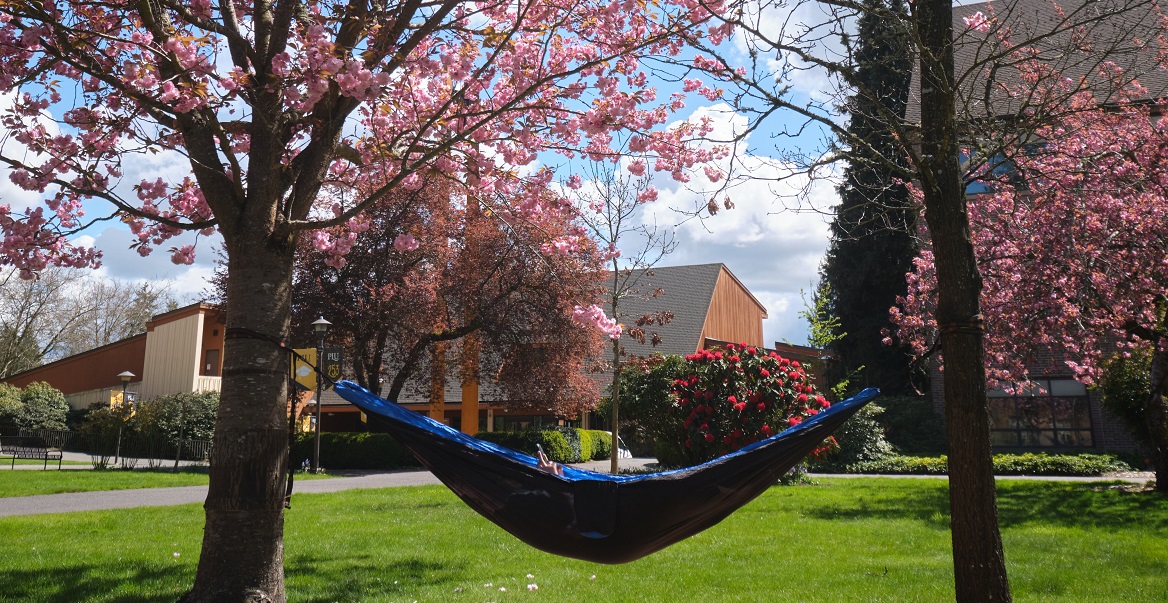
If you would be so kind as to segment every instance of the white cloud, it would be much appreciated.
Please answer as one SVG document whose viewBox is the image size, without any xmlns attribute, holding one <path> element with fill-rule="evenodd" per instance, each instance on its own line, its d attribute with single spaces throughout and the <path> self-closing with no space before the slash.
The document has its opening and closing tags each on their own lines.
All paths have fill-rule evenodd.
<svg viewBox="0 0 1168 603">
<path fill-rule="evenodd" d="M 11 182 L 10 175 L 12 170 L 6 165 L 0 165 L 0 205 L 9 205 L 12 212 L 22 212 L 38 205 L 43 197 L 39 192 L 25 190 Z M 26 146 L 13 138 L 13 133 L 0 124 L 0 154 L 16 160 L 35 164 L 45 161 L 46 157 L 42 154 L 30 152 Z M 16 99 L 17 91 L 0 91 L 0 110 L 7 111 Z M 57 125 L 49 116 L 45 115 L 38 120 L 51 135 L 59 132 Z"/>
<path fill-rule="evenodd" d="M 171 293 L 181 302 L 192 302 L 202 298 L 203 292 L 210 289 L 209 280 L 214 272 L 215 250 L 221 240 L 218 234 L 208 237 L 198 237 L 196 261 L 191 265 L 176 265 L 170 259 L 169 248 L 195 243 L 195 233 L 186 233 L 168 241 L 144 257 L 129 247 L 135 238 L 127 229 L 120 227 L 109 227 L 93 236 L 85 235 L 74 239 L 72 243 L 93 245 L 102 251 L 102 266 L 96 271 L 100 276 L 135 283 L 149 281 L 168 285 Z"/>
<path fill-rule="evenodd" d="M 730 187 L 715 196 L 720 203 L 727 196 L 733 204 L 733 209 L 721 209 L 714 216 L 684 221 L 676 227 L 678 246 L 660 265 L 678 265 L 722 262 L 767 307 L 770 318 L 763 324 L 766 343 L 784 340 L 799 344 L 806 342 L 807 324 L 797 315 L 804 306 L 800 291 L 806 291 L 809 296 L 818 281 L 819 267 L 828 244 L 831 209 L 838 201 L 835 180 L 829 177 L 813 179 L 777 158 L 759 155 L 744 155 L 736 158 Z M 660 191 L 658 201 L 644 206 L 644 219 L 662 224 L 676 224 L 685 212 L 704 207 L 716 185 L 699 173 L 686 185 L 658 179 L 656 183 Z M 740 116 L 719 119 L 720 127 L 728 132 L 745 122 Z M 727 160 L 720 165 L 727 171 L 731 170 Z M 749 140 L 743 142 L 742 148 L 749 148 Z"/>
<path fill-rule="evenodd" d="M 790 51 L 778 52 L 774 50 L 775 43 L 790 48 L 798 48 L 819 59 L 835 62 L 845 60 L 839 33 L 841 29 L 851 32 L 855 29 L 855 18 L 842 5 L 804 0 L 791 2 L 775 0 L 760 0 L 749 3 L 743 19 L 763 40 L 739 27 L 732 39 L 739 56 L 745 60 L 752 56 L 752 48 L 763 62 L 769 77 L 782 77 L 781 85 L 792 87 L 788 94 L 824 102 L 835 95 L 838 82 L 825 71 Z"/>
</svg>

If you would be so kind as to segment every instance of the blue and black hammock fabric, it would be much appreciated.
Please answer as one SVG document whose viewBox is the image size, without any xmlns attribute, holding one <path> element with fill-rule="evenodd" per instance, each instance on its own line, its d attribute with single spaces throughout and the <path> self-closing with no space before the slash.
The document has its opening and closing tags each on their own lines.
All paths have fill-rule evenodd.
<svg viewBox="0 0 1168 603">
<path fill-rule="evenodd" d="M 388 419 L 383 423 L 395 438 L 471 508 L 530 546 L 557 555 L 608 564 L 631 562 L 709 528 L 764 492 L 878 393 L 877 389 L 866 390 L 781 433 L 701 465 L 653 474 L 613 475 L 565 466 L 561 477 L 537 468 L 538 459 L 473 437 L 382 398 L 352 382 L 342 381 L 336 384 L 335 392 L 367 413 Z"/>
</svg>

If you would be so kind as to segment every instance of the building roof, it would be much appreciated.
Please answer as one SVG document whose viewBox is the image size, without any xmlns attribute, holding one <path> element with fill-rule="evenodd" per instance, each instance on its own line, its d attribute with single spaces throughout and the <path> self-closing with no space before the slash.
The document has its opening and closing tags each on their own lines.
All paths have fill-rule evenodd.
<svg viewBox="0 0 1168 603">
<path fill-rule="evenodd" d="M 643 345 L 628 337 L 622 337 L 622 344 L 632 355 L 647 356 L 654 353 L 683 355 L 693 353 L 700 347 L 702 331 L 719 275 L 724 267 L 721 263 L 665 267 L 631 271 L 626 281 L 632 285 L 629 291 L 618 303 L 616 319 L 627 328 L 632 327 L 640 316 L 663 311 L 673 312 L 673 320 L 668 324 L 645 327 L 647 333 L 656 332 L 661 336 L 661 343 L 653 347 L 648 341 Z M 614 281 L 609 280 L 609 291 Z"/>
<path fill-rule="evenodd" d="M 955 40 L 955 73 L 959 81 L 959 113 L 972 118 L 1016 115 L 1034 105 L 1033 99 L 1008 95 L 1006 89 L 1021 82 L 1018 71 L 1011 66 L 1013 59 L 1000 38 L 1008 30 L 1007 40 L 1034 50 L 1041 61 L 1057 75 L 1074 79 L 1084 78 L 1102 103 L 1114 100 L 1113 88 L 1098 70 L 1107 60 L 1122 69 L 1124 83 L 1133 78 L 1147 89 L 1144 99 L 1168 98 L 1168 73 L 1158 65 L 1159 37 L 1164 32 L 1159 10 L 1151 0 L 1057 0 L 1057 6 L 1053 0 L 997 0 L 953 7 L 953 25 Z M 915 68 L 910 98 L 905 119 L 912 125 L 920 122 L 919 72 Z M 988 31 L 979 31 L 966 25 L 965 20 L 979 12 L 995 20 Z"/>
</svg>

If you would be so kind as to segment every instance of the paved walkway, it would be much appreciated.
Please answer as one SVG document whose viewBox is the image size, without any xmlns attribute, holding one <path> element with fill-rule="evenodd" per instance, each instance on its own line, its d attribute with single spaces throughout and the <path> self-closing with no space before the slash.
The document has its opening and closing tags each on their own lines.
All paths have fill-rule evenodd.
<svg viewBox="0 0 1168 603">
<path fill-rule="evenodd" d="M 168 506 L 203 502 L 206 498 L 207 486 L 184 486 L 39 495 L 22 497 L 0 498 L 0 517 L 156 506 Z M 294 494 L 325 493 L 365 488 L 379 488 L 441 484 L 429 471 L 398 471 L 373 473 L 313 480 L 303 479 L 294 482 Z M 607 471 L 610 465 L 608 460 L 583 463 L 575 466 L 597 471 Z M 638 467 L 655 462 L 655 459 L 622 459 L 621 467 Z M 68 466 L 77 469 L 91 469 L 91 464 Z M 36 465 L 33 469 L 40 470 L 42 466 Z M 18 469 L 31 467 L 18 465 Z"/>
<path fill-rule="evenodd" d="M 154 506 L 168 506 L 204 502 L 207 494 L 207 486 L 184 486 L 41 495 L 22 497 L 0 498 L 0 517 L 40 514 L 65 513 L 81 511 L 119 509 Z M 313 480 L 297 480 L 294 484 L 294 494 L 335 492 L 363 488 L 379 488 L 436 484 L 441 483 L 428 471 L 407 471 Z"/>
<path fill-rule="evenodd" d="M 207 486 L 186 486 L 41 495 L 22 497 L 0 498 L 0 517 L 156 506 L 167 506 L 204 502 L 207 491 Z M 294 485 L 294 494 L 325 493 L 364 488 L 380 488 L 440 484 L 429 471 L 400 471 L 311 480 L 297 480 Z M 1092 482 L 1099 481 L 1124 481 L 1141 484 L 1152 478 L 1150 474 L 1138 474 L 1132 476 L 1106 477 L 999 476 L 998 479 L 1013 479 Z M 947 476 L 895 475 L 891 476 L 832 474 L 811 474 L 812 478 L 838 477 L 861 478 L 887 477 L 933 479 L 947 479 Z M 621 459 L 621 468 L 644 467 L 653 463 L 656 459 Z M 590 470 L 607 472 L 610 461 L 604 460 L 575 465 Z M 91 465 L 76 465 L 77 469 L 89 469 Z"/>
</svg>

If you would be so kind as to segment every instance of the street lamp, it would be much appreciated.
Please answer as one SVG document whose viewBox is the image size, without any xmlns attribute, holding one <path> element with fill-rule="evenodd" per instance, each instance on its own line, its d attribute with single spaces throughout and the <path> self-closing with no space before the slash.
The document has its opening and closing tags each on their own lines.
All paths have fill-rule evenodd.
<svg viewBox="0 0 1168 603">
<path fill-rule="evenodd" d="M 127 399 L 127 390 L 128 384 L 136 375 L 127 370 L 116 375 L 121 380 L 122 388 L 122 393 L 119 416 L 119 427 L 116 444 L 115 453 L 115 465 L 120 462 L 120 445 L 122 437 L 122 431 L 125 419 L 124 415 Z"/>
<path fill-rule="evenodd" d="M 316 357 L 316 419 L 314 429 L 314 451 L 312 467 L 312 473 L 318 473 L 320 465 L 320 434 L 322 418 L 322 406 L 321 402 L 323 378 L 321 373 L 324 357 L 325 336 L 331 323 L 322 316 L 312 323 L 314 331 L 318 338 L 318 345 Z"/>
</svg>

